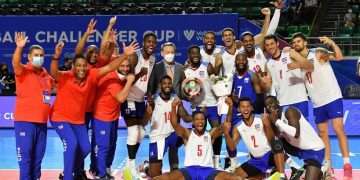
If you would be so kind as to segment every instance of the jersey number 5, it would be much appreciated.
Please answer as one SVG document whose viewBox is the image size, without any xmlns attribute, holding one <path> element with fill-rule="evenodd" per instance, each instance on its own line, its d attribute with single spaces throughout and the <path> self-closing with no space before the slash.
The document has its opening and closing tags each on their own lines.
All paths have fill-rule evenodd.
<svg viewBox="0 0 360 180">
<path fill-rule="evenodd" d="M 202 156 L 202 145 L 198 145 L 197 148 L 197 156 Z"/>
<path fill-rule="evenodd" d="M 253 136 L 252 134 L 251 139 L 253 143 L 253 145 L 256 149 L 258 146 L 256 143 L 256 140 L 254 134 Z"/>
</svg>

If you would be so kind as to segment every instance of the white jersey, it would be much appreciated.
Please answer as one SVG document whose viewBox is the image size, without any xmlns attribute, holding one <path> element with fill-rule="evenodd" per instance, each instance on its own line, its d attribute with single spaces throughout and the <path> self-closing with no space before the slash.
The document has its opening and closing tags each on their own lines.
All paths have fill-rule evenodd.
<svg viewBox="0 0 360 180">
<path fill-rule="evenodd" d="M 148 69 L 147 74 L 139 78 L 131 88 L 128 95 L 127 100 L 131 101 L 142 102 L 144 101 L 144 97 L 146 92 L 147 92 L 147 88 L 150 75 L 152 71 L 153 67 L 155 63 L 155 56 L 153 55 L 150 56 L 148 60 L 145 60 L 141 52 L 142 51 L 137 51 L 138 61 L 138 62 L 135 68 L 135 74 L 139 73 L 143 67 L 147 68 Z"/>
<path fill-rule="evenodd" d="M 224 47 L 222 46 L 220 46 L 216 45 L 212 53 L 210 54 L 206 53 L 204 45 L 199 46 L 200 48 L 200 52 L 202 59 L 202 65 L 203 63 L 206 67 L 210 62 L 210 64 L 215 65 L 215 60 L 216 54 L 218 54 L 222 52 Z"/>
<path fill-rule="evenodd" d="M 185 160 L 184 165 L 185 167 L 192 166 L 213 167 L 214 167 L 213 160 L 213 153 L 212 142 L 211 138 L 210 133 L 206 131 L 203 135 L 199 136 L 192 130 L 190 134 L 189 138 L 186 144 L 185 145 Z"/>
<path fill-rule="evenodd" d="M 306 87 L 308 91 L 309 96 L 315 108 L 325 105 L 337 99 L 342 98 L 342 93 L 332 68 L 329 61 L 322 63 L 320 63 L 315 54 L 315 49 L 310 49 L 309 53 L 307 57 L 309 61 L 313 63 L 314 67 L 314 71 L 306 73 Z"/>
<path fill-rule="evenodd" d="M 276 93 L 276 96 L 279 101 L 281 106 L 293 104 L 309 100 L 308 99 L 304 81 L 305 73 L 300 69 L 288 70 L 287 65 L 292 62 L 289 52 L 281 52 L 281 56 L 279 60 L 269 59 L 267 66 L 269 72 L 270 72 L 272 79 L 273 87 Z"/>
<path fill-rule="evenodd" d="M 202 82 L 204 93 L 204 97 L 202 101 L 200 102 L 199 106 L 204 107 L 216 106 L 217 105 L 217 101 L 215 96 L 212 90 L 209 75 L 207 71 L 207 66 L 206 66 L 203 64 L 201 64 L 197 69 L 193 69 L 189 67 L 185 69 L 184 73 L 186 78 L 197 78 Z"/>
<path fill-rule="evenodd" d="M 233 80 L 233 76 L 236 70 L 235 65 L 235 59 L 236 55 L 241 51 L 238 49 L 237 48 L 234 54 L 229 54 L 228 51 L 224 50 L 222 53 L 222 58 L 223 66 L 220 73 L 221 74 L 225 75 L 230 78 L 231 82 Z M 230 85 L 229 88 L 228 86 L 230 92 L 232 88 Z"/>
<path fill-rule="evenodd" d="M 154 100 L 154 104 L 155 104 L 151 119 L 151 128 L 149 138 L 150 136 L 150 142 L 152 143 L 157 141 L 161 139 L 164 139 L 170 135 L 174 130 L 171 124 L 170 118 L 171 116 L 171 104 L 175 98 L 173 95 L 170 99 L 170 100 L 166 101 L 161 98 L 160 95 L 157 95 Z"/>
<path fill-rule="evenodd" d="M 300 133 L 298 138 L 293 137 L 289 136 L 284 133 L 280 135 L 285 138 L 287 142 L 293 146 L 303 150 L 313 150 L 317 151 L 325 148 L 325 146 L 322 140 L 318 135 L 309 122 L 305 119 L 303 115 L 301 113 L 301 117 L 299 121 L 300 128 Z M 281 119 L 284 123 L 288 124 L 288 120 L 286 118 L 285 113 L 282 113 Z"/>
<path fill-rule="evenodd" d="M 264 130 L 264 126 L 261 118 L 257 117 L 254 117 L 254 120 L 251 126 L 247 126 L 244 121 L 240 122 L 242 123 L 236 127 L 248 150 L 252 156 L 257 157 L 255 158 L 261 157 L 268 152 L 271 151 L 271 148 L 266 137 Z"/>
<path fill-rule="evenodd" d="M 256 46 L 255 47 L 255 53 L 254 57 L 250 58 L 251 57 L 246 58 L 248 59 L 248 66 L 250 71 L 255 72 L 259 72 L 261 70 L 263 72 L 265 71 L 265 67 L 267 62 L 267 59 L 264 54 L 262 49 L 260 47 Z M 244 51 L 244 47 L 243 47 L 239 50 Z"/>
</svg>

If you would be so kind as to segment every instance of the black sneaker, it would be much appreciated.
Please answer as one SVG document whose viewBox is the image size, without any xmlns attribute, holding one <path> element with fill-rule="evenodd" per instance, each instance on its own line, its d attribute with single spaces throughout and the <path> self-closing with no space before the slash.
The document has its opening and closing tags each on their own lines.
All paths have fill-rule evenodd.
<svg viewBox="0 0 360 180">
<path fill-rule="evenodd" d="M 62 173 L 60 173 L 58 178 L 60 179 L 58 180 L 63 180 L 64 178 L 64 174 Z"/>
<path fill-rule="evenodd" d="M 86 171 L 82 171 L 82 172 L 76 175 L 74 179 L 77 180 L 90 180 L 87 178 Z"/>
<path fill-rule="evenodd" d="M 291 167 L 291 175 L 289 180 L 299 180 L 303 173 L 304 173 L 304 169 L 303 168 L 297 169 L 293 167 Z"/>
<path fill-rule="evenodd" d="M 107 172 L 106 177 L 110 180 L 115 180 L 115 177 L 108 173 Z"/>
</svg>

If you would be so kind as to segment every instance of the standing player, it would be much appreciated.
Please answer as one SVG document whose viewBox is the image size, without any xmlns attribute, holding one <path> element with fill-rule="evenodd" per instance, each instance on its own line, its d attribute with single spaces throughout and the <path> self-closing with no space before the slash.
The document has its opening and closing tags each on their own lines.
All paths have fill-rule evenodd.
<svg viewBox="0 0 360 180">
<path fill-rule="evenodd" d="M 276 165 L 277 170 L 280 174 L 281 179 L 285 179 L 284 170 L 284 159 L 283 148 L 280 140 L 278 140 L 275 136 L 270 123 L 267 117 L 257 117 L 252 113 L 253 107 L 251 104 L 251 99 L 246 97 L 239 99 L 239 105 L 238 107 L 242 117 L 242 121 L 236 125 L 232 131 L 232 135 L 230 135 L 231 125 L 229 124 L 224 125 L 224 133 L 227 145 L 231 151 L 235 150 L 240 138 L 242 138 L 250 154 L 250 159 L 235 170 L 235 174 L 236 174 L 244 178 L 249 178 L 262 179 L 268 169 Z M 233 109 L 232 111 L 233 106 L 231 98 L 227 98 L 227 102 L 229 105 L 229 109 L 227 119 L 229 121 L 231 120 Z"/>
<path fill-rule="evenodd" d="M 55 55 L 52 59 L 51 66 L 51 74 L 58 83 L 58 89 L 56 99 L 52 108 L 51 119 L 52 124 L 62 141 L 64 146 L 64 175 L 63 179 L 70 180 L 74 178 L 74 173 L 79 173 L 75 162 L 83 162 L 85 158 L 90 151 L 90 145 L 85 122 L 85 114 L 87 105 L 91 92 L 95 90 L 99 78 L 117 69 L 121 62 L 128 58 L 128 56 L 135 52 L 137 45 L 136 43 L 131 43 L 129 47 L 125 47 L 124 43 L 124 53 L 107 65 L 100 68 L 87 69 L 87 60 L 82 56 L 76 56 L 74 59 L 74 68 L 70 71 L 58 71 L 58 61 L 64 44 L 60 42 L 57 46 Z M 75 174 L 76 177 L 79 174 Z"/>
<path fill-rule="evenodd" d="M 208 31 L 204 34 L 203 39 L 203 44 L 204 45 L 200 46 L 200 52 L 202 59 L 202 63 L 207 66 L 209 64 L 211 64 L 213 67 L 215 64 L 215 56 L 223 51 L 223 46 L 216 45 L 215 32 L 211 31 Z"/>
<path fill-rule="evenodd" d="M 209 63 L 207 66 L 202 63 L 202 59 L 200 53 L 200 48 L 197 46 L 190 46 L 188 49 L 188 56 L 189 66 L 185 69 L 184 73 L 186 78 L 197 78 L 201 82 L 203 89 L 204 93 L 202 99 L 200 103 L 196 105 L 196 110 L 204 112 L 207 120 L 209 121 L 212 128 L 219 127 L 221 122 L 220 121 L 220 117 L 217 112 L 217 100 L 211 88 L 211 84 L 209 74 L 211 68 Z M 213 144 L 214 155 L 214 162 L 215 168 L 219 168 L 220 154 L 221 151 L 222 137 L 216 138 Z"/>
<path fill-rule="evenodd" d="M 184 163 L 185 167 L 179 170 L 175 170 L 170 172 L 154 178 L 154 179 L 159 180 L 187 179 L 198 179 L 202 180 L 206 179 L 225 180 L 231 180 L 240 179 L 240 178 L 223 171 L 219 171 L 214 168 L 213 159 L 212 160 L 213 155 L 212 144 L 214 140 L 222 134 L 222 129 L 218 127 L 213 129 L 209 132 L 206 131 L 206 124 L 205 113 L 198 111 L 196 111 L 192 114 L 193 128 L 190 130 L 183 127 L 178 124 L 178 112 L 181 100 L 177 99 L 172 102 L 171 113 L 171 124 L 175 130 L 176 134 L 182 138 L 184 142 L 185 146 L 185 161 Z M 229 121 L 224 123 L 230 123 Z"/>
<path fill-rule="evenodd" d="M 306 118 L 308 115 L 308 99 L 306 89 L 304 83 L 305 72 L 309 72 L 313 71 L 313 65 L 293 49 L 285 48 L 281 51 L 279 47 L 279 43 L 276 36 L 272 35 L 269 35 L 265 37 L 264 43 L 266 52 L 272 57 L 268 60 L 267 66 L 268 72 L 266 76 L 261 76 L 260 79 L 262 82 L 262 87 L 268 91 L 273 90 L 272 94 L 275 93 L 282 107 L 287 106 L 294 106 L 298 108 L 304 115 Z"/>
<path fill-rule="evenodd" d="M 154 102 L 150 102 L 147 108 L 151 108 L 150 112 L 151 120 L 150 119 L 151 127 L 150 133 L 149 156 L 149 162 L 150 164 L 149 169 L 149 173 L 150 177 L 153 177 L 161 175 L 162 165 L 163 156 L 170 147 L 177 148 L 177 143 L 180 139 L 176 134 L 170 122 L 171 105 L 176 97 L 173 93 L 172 79 L 168 76 L 163 76 L 160 81 L 160 93 L 154 97 Z M 183 106 L 178 106 L 178 115 L 182 118 L 188 121 L 192 120 L 191 116 L 189 116 Z"/>
<path fill-rule="evenodd" d="M 342 96 L 340 88 L 331 66 L 328 60 L 342 60 L 343 58 L 342 52 L 335 42 L 327 37 L 320 37 L 320 41 L 334 50 L 334 54 L 330 53 L 325 49 L 320 48 L 316 49 L 307 49 L 307 38 L 301 33 L 295 33 L 292 38 L 292 47 L 304 57 L 306 57 L 314 66 L 314 71 L 310 73 L 307 73 L 306 80 L 306 87 L 314 108 L 315 121 L 319 130 L 320 137 L 321 137 L 325 144 L 325 164 L 324 166 L 326 171 L 330 170 L 331 166 L 330 159 L 330 143 L 328 135 L 328 121 L 331 120 L 336 134 L 339 140 L 339 144 L 343 158 L 344 166 L 344 177 L 352 177 L 352 167 L 350 163 L 348 144 L 343 125 L 343 109 Z"/>
<path fill-rule="evenodd" d="M 128 155 L 127 167 L 132 171 L 132 174 L 136 174 L 136 168 L 135 161 L 137 152 L 141 141 L 145 135 L 145 131 L 143 125 L 143 119 L 145 112 L 145 104 L 144 97 L 147 90 L 150 75 L 152 71 L 153 67 L 155 63 L 155 56 L 153 55 L 157 42 L 157 36 L 153 33 L 149 33 L 144 35 L 143 42 L 143 46 L 142 50 L 131 56 L 130 55 L 131 71 L 135 73 L 135 80 L 136 82 L 131 89 L 126 101 L 122 104 L 121 109 L 122 115 L 126 123 L 128 131 L 127 143 Z"/>
<path fill-rule="evenodd" d="M 94 149 L 95 149 L 94 159 L 96 167 L 95 171 L 97 176 L 104 179 L 114 179 L 111 175 L 111 171 L 106 168 L 110 168 L 110 167 L 114 158 L 117 138 L 118 120 L 120 115 L 120 111 L 119 107 L 126 99 L 129 93 L 131 87 L 136 77 L 132 74 L 129 74 L 130 68 L 130 64 L 128 60 L 124 60 L 120 65 L 117 71 L 111 72 L 99 80 L 97 87 L 97 92 L 94 104 L 94 118 L 92 122 L 92 129 Z"/>
<path fill-rule="evenodd" d="M 285 152 L 304 160 L 306 169 L 305 179 L 310 180 L 321 179 L 321 165 L 324 159 L 324 147 L 325 147 L 323 142 L 311 125 L 304 117 L 299 110 L 293 107 L 289 107 L 285 112 L 283 112 L 276 97 L 272 96 L 268 96 L 265 100 L 266 112 L 268 113 L 268 117 L 273 127 L 278 134 L 282 139 L 284 146 Z"/>
<path fill-rule="evenodd" d="M 15 35 L 16 48 L 12 59 L 12 63 L 15 75 L 16 83 L 16 91 L 15 118 L 14 126 L 15 130 L 16 148 L 20 171 L 19 178 L 21 180 L 40 179 L 41 175 L 41 163 L 45 153 L 47 132 L 47 122 L 50 110 L 50 96 L 52 88 L 52 78 L 42 66 L 44 62 L 44 49 L 38 45 L 34 45 L 30 47 L 28 57 L 28 64 L 22 64 L 21 61 L 22 53 L 28 38 L 22 33 L 16 33 Z"/>
</svg>

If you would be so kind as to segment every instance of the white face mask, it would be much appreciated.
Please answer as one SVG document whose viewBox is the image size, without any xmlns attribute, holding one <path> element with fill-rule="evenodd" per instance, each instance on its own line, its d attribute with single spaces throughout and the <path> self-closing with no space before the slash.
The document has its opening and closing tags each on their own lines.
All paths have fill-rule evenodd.
<svg viewBox="0 0 360 180">
<path fill-rule="evenodd" d="M 169 63 L 173 62 L 175 55 L 171 53 L 169 54 L 164 55 L 164 59 Z"/>
<path fill-rule="evenodd" d="M 44 57 L 39 56 L 35 56 L 34 58 L 33 56 L 32 64 L 33 66 L 38 67 L 38 68 L 42 66 L 44 62 Z"/>
</svg>

